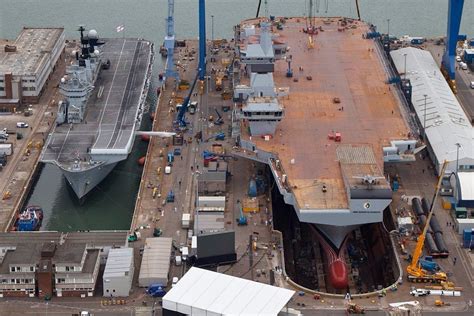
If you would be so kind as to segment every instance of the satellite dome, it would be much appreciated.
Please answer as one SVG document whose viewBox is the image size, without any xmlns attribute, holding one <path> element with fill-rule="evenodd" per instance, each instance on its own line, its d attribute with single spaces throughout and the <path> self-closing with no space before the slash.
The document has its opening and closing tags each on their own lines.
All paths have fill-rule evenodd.
<svg viewBox="0 0 474 316">
<path fill-rule="evenodd" d="M 99 53 L 100 53 L 98 49 L 95 49 L 94 52 L 95 55 L 99 55 Z"/>
<path fill-rule="evenodd" d="M 76 54 L 76 52 L 78 51 L 74 50 L 71 52 L 71 56 L 75 58 Z"/>
<path fill-rule="evenodd" d="M 98 38 L 98 34 L 96 30 L 93 29 L 88 32 L 88 37 L 91 39 L 96 39 Z"/>
<path fill-rule="evenodd" d="M 61 83 L 65 83 L 66 81 L 66 80 L 63 76 L 61 79 Z"/>
</svg>

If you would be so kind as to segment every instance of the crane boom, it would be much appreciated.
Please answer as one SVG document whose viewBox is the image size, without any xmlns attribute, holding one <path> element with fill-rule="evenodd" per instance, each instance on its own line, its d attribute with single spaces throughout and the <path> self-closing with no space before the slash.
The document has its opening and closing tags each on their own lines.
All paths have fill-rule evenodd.
<svg viewBox="0 0 474 316">
<path fill-rule="evenodd" d="M 194 89 L 199 77 L 200 73 L 201 72 L 197 71 L 196 76 L 193 82 L 189 92 L 187 96 L 184 100 L 180 109 L 179 110 L 177 117 L 177 122 L 180 128 L 184 128 L 186 127 L 185 114 L 186 111 L 188 106 Z"/>
<path fill-rule="evenodd" d="M 430 223 L 430 221 L 433 215 L 433 209 L 440 190 L 441 185 L 444 174 L 448 164 L 448 162 L 444 160 L 439 176 L 438 180 L 432 200 L 431 205 L 425 226 L 423 230 L 418 239 L 415 249 L 413 253 L 412 260 L 410 264 L 407 268 L 408 276 L 420 277 L 423 273 L 421 268 L 419 265 L 419 260 L 421 256 L 423 250 L 425 239 Z"/>
<path fill-rule="evenodd" d="M 355 0 L 356 8 L 359 22 L 361 20 L 360 11 L 359 4 L 359 0 Z"/>
</svg>

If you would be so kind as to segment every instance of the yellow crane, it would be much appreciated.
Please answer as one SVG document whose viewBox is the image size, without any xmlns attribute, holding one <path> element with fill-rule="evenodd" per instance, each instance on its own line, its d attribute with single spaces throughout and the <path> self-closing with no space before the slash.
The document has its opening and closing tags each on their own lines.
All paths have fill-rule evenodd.
<svg viewBox="0 0 474 316">
<path fill-rule="evenodd" d="M 419 261 L 422 254 L 426 235 L 430 224 L 430 221 L 433 215 L 433 210 L 441 185 L 441 184 L 448 162 L 444 161 L 441 169 L 439 174 L 438 183 L 437 183 L 429 212 L 425 226 L 422 232 L 418 238 L 417 243 L 415 249 L 413 253 L 412 260 L 407 269 L 408 276 L 408 280 L 412 282 L 439 283 L 447 281 L 447 277 L 446 273 L 442 272 L 431 273 L 421 268 Z"/>
</svg>

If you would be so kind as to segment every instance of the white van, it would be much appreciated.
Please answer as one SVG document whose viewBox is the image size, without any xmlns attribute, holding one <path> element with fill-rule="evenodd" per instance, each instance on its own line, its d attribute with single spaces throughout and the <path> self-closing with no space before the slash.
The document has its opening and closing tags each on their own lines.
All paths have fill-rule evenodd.
<svg viewBox="0 0 474 316">
<path fill-rule="evenodd" d="M 170 174 L 171 172 L 171 166 L 166 166 L 165 169 L 165 174 Z"/>
<path fill-rule="evenodd" d="M 470 86 L 471 89 L 474 89 L 474 81 L 471 81 Z"/>
<path fill-rule="evenodd" d="M 467 64 L 463 62 L 462 63 L 461 61 L 460 66 L 463 70 L 467 70 L 468 68 Z"/>
</svg>

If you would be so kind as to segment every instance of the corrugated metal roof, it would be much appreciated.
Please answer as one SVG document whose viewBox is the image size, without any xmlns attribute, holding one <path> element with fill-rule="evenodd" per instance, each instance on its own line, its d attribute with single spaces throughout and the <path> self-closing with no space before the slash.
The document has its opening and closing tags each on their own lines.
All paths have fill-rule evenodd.
<svg viewBox="0 0 474 316">
<path fill-rule="evenodd" d="M 458 177 L 460 186 L 461 194 L 461 200 L 470 201 L 474 200 L 474 172 L 458 172 Z"/>
<path fill-rule="evenodd" d="M 446 81 L 430 52 L 411 47 L 393 51 L 390 53 L 399 73 L 403 73 L 405 69 L 405 53 L 406 55 L 406 77 L 411 80 L 412 90 L 412 102 L 419 120 L 423 123 L 426 114 L 426 133 L 427 138 L 440 165 L 445 160 L 455 163 L 457 152 L 457 142 L 461 145 L 459 152 L 459 164 L 474 165 L 474 130 L 462 108 Z M 453 171 L 455 164 L 451 163 L 448 168 L 448 172 Z M 426 96 L 426 113 L 425 112 L 425 94 Z"/>
<path fill-rule="evenodd" d="M 169 310 L 189 314 L 203 313 L 221 315 L 277 315 L 283 308 L 294 294 L 294 291 L 223 274 L 198 268 L 192 267 L 183 277 L 163 298 L 163 307 Z"/>
<path fill-rule="evenodd" d="M 172 238 L 167 238 L 162 237 L 158 238 L 147 238 L 145 242 L 144 250 L 140 269 L 139 280 L 152 279 L 168 279 L 168 275 L 170 267 L 170 261 L 172 242 Z"/>
<path fill-rule="evenodd" d="M 115 277 L 124 276 L 126 272 L 130 272 L 133 262 L 133 248 L 113 248 L 115 249 L 110 249 L 107 260 L 104 272 L 103 278 L 106 279 L 111 277 Z"/>
</svg>

